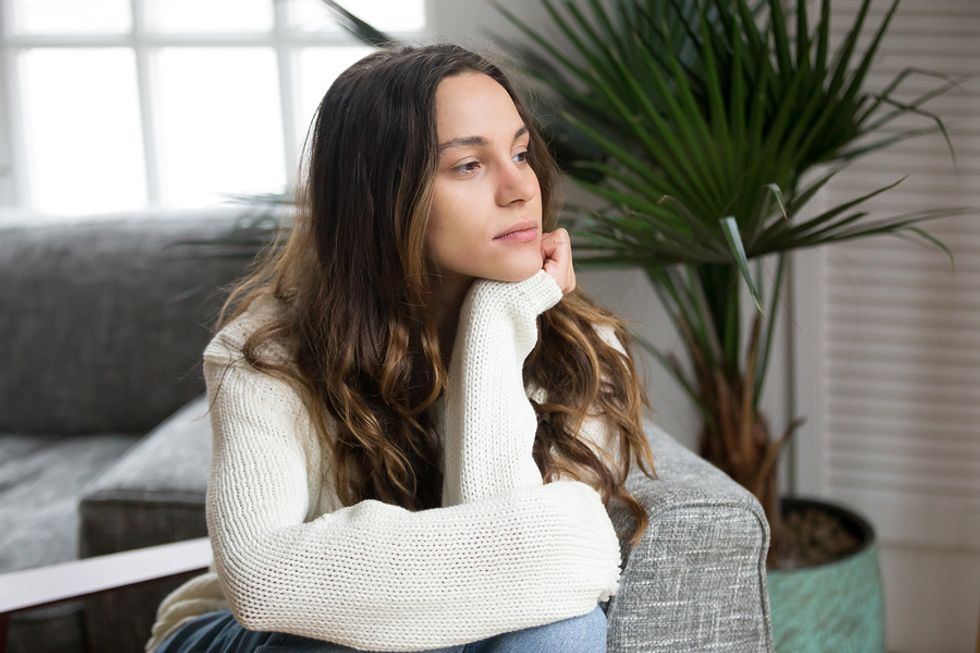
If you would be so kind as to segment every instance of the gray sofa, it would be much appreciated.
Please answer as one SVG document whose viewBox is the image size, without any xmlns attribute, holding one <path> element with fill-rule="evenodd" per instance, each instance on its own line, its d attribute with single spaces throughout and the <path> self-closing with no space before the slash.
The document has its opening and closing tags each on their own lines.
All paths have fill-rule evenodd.
<svg viewBox="0 0 980 653">
<path fill-rule="evenodd" d="M 243 271 L 240 259 L 202 255 L 201 248 L 173 247 L 178 240 L 211 238 L 228 233 L 245 209 L 225 208 L 192 214 L 107 215 L 78 222 L 0 227 L 0 573 L 208 535 L 203 504 L 212 441 L 199 360 L 227 285 Z M 609 651 L 773 651 L 764 566 L 770 533 L 759 503 L 745 490 L 652 423 L 646 425 L 661 479 L 651 480 L 636 472 L 629 480 L 631 490 L 650 512 L 652 523 L 638 547 L 623 552 L 625 564 L 620 592 L 608 605 Z M 9 653 L 142 652 L 160 599 L 197 571 L 11 615 L 8 641 Z M 614 508 L 610 513 L 619 533 L 628 529 L 629 515 Z"/>
</svg>

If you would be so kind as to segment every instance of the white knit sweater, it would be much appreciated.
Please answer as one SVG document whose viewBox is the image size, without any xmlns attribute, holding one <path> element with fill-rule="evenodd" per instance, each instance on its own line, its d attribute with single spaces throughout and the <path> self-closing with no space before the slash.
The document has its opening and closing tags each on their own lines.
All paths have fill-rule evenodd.
<svg viewBox="0 0 980 653">
<path fill-rule="evenodd" d="M 587 613 L 618 590 L 621 559 L 618 539 L 598 493 L 584 482 L 563 478 L 545 485 L 531 454 L 538 420 L 527 395 L 543 400 L 541 388 L 527 392 L 522 383 L 522 365 L 537 341 L 536 316 L 561 301 L 562 289 L 543 269 L 520 283 L 476 279 L 462 305 L 449 370 L 450 386 L 433 408 L 443 453 L 443 502 L 440 508 L 416 511 L 370 499 L 342 507 L 332 489 L 331 463 L 296 392 L 286 383 L 257 371 L 240 359 L 243 340 L 276 307 L 259 301 L 217 333 L 204 351 L 204 375 L 212 410 L 213 450 L 206 496 L 206 519 L 214 556 L 211 568 L 175 589 L 161 602 L 146 650 L 150 653 L 178 626 L 207 611 L 228 608 L 248 630 L 285 632 L 373 651 L 416 651 L 462 644 Z M 604 421 L 588 418 L 582 434 L 599 454 L 618 464 L 605 447 Z M 610 329 L 598 331 L 607 342 L 624 351 Z"/>
</svg>

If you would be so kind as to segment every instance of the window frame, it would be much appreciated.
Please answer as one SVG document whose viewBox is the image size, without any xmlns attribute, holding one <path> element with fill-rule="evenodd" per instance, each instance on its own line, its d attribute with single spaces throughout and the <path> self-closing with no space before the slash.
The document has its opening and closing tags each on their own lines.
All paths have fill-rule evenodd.
<svg viewBox="0 0 980 653">
<path fill-rule="evenodd" d="M 158 106 L 159 88 L 155 65 L 157 51 L 170 47 L 247 47 L 272 48 L 276 61 L 278 85 L 287 187 L 296 185 L 302 137 L 307 127 L 300 124 L 299 52 L 306 47 L 336 47 L 362 44 L 342 30 L 336 33 L 296 30 L 289 27 L 292 4 L 281 0 L 272 0 L 273 22 L 271 30 L 259 32 L 227 32 L 160 33 L 147 30 L 145 0 L 129 0 L 133 24 L 128 32 L 116 34 L 99 33 L 85 34 L 11 34 L 13 8 L 9 2 L 0 2 L 0 88 L 3 100 L 0 104 L 0 210 L 41 213 L 32 203 L 28 164 L 29 158 L 23 129 L 22 79 L 16 64 L 21 51 L 34 48 L 85 48 L 124 47 L 134 52 L 147 193 L 147 203 L 133 212 L 173 208 L 162 201 L 165 191 L 161 183 Z M 431 13 L 427 2 L 422 2 L 426 25 L 419 31 L 386 31 L 397 40 L 427 40 L 431 33 Z"/>
</svg>

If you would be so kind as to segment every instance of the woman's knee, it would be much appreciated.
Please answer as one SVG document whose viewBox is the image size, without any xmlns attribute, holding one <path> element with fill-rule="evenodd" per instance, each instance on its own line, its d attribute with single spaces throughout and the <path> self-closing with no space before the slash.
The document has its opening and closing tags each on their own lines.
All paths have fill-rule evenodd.
<svg viewBox="0 0 980 653">
<path fill-rule="evenodd" d="M 485 641 L 488 646 L 479 648 L 479 653 L 606 653 L 607 623 L 605 613 L 598 604 L 593 610 L 586 614 L 535 627 L 502 634 Z"/>
</svg>

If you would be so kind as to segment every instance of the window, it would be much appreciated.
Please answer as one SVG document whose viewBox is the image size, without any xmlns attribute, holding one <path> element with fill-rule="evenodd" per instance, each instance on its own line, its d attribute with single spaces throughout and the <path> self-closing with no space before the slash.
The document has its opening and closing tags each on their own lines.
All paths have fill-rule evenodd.
<svg viewBox="0 0 980 653">
<path fill-rule="evenodd" d="M 227 202 L 229 194 L 281 192 L 294 185 L 301 148 L 316 106 L 334 78 L 350 64 L 372 51 L 338 27 L 320 0 L 7 0 L 0 4 L 0 85 L 4 104 L 0 108 L 0 205 L 44 213 L 77 214 L 156 207 L 191 208 Z M 424 0 L 364 0 L 344 3 L 352 12 L 399 39 L 423 39 L 426 26 Z"/>
</svg>

